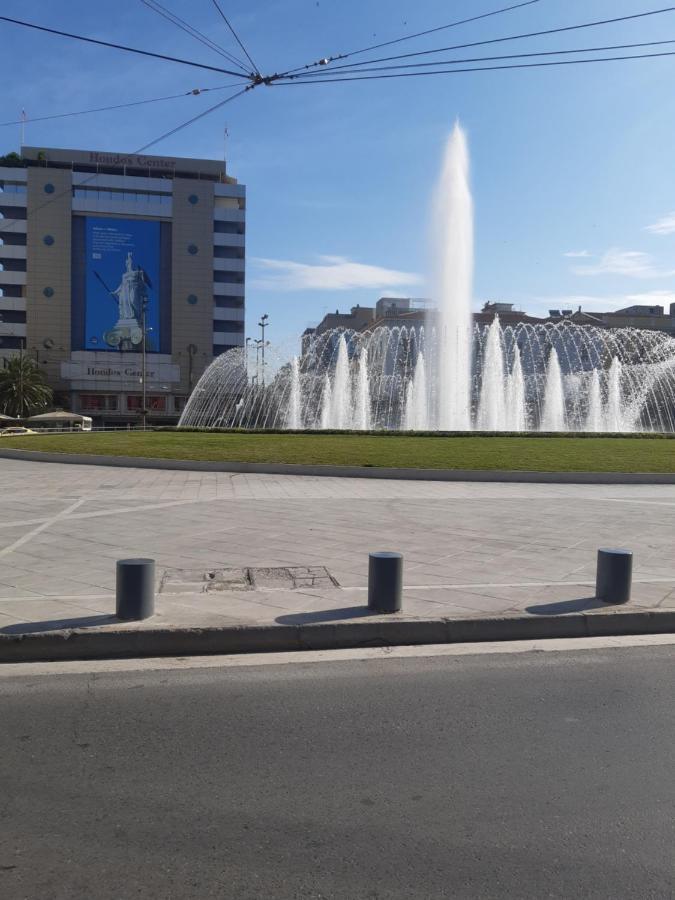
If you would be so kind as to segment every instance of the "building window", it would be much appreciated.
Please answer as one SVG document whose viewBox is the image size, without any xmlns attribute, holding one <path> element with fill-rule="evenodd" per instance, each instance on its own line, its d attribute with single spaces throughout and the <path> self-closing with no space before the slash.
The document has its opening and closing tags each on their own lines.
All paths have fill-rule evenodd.
<svg viewBox="0 0 675 900">
<path fill-rule="evenodd" d="M 189 254 L 191 255 L 195 255 L 199 252 L 199 248 L 194 244 L 190 244 L 187 249 Z"/>
<path fill-rule="evenodd" d="M 181 396 L 174 396 L 173 400 L 174 406 L 174 412 L 182 412 L 185 407 L 188 398 Z"/>
<path fill-rule="evenodd" d="M 216 357 L 232 350 L 239 349 L 243 349 L 242 347 L 235 345 L 214 345 L 213 349 L 213 353 L 214 357 Z"/>
<path fill-rule="evenodd" d="M 214 232 L 217 233 L 232 234 L 243 235 L 245 232 L 245 226 L 243 222 L 231 222 L 216 220 L 214 223 Z"/>
<path fill-rule="evenodd" d="M 53 194 L 55 190 L 54 184 L 50 183 L 46 183 L 44 186 L 44 192 L 48 194 Z"/>
<path fill-rule="evenodd" d="M 24 348 L 26 339 L 24 337 L 6 336 L 0 336 L 0 349 L 7 350 L 19 350 Z"/>
<path fill-rule="evenodd" d="M 195 306 L 198 302 L 198 298 L 195 294 L 190 294 L 187 298 L 188 305 L 189 304 Z"/>
<path fill-rule="evenodd" d="M 17 183 L 2 181 L 0 184 L 0 191 L 4 193 L 25 194 L 27 191 L 27 185 L 24 183 Z"/>
<path fill-rule="evenodd" d="M 54 243 L 54 239 L 52 235 L 47 234 L 43 238 L 43 243 L 47 246 L 52 246 Z"/>
<path fill-rule="evenodd" d="M 166 396 L 161 396 L 151 395 L 146 398 L 147 409 L 150 411 L 163 412 L 166 410 Z M 142 395 L 130 395 L 126 397 L 127 403 L 127 410 L 132 411 L 142 411 Z"/>
<path fill-rule="evenodd" d="M 244 309 L 244 297 L 216 296 L 214 299 L 214 304 L 216 308 L 229 309 Z"/>
<path fill-rule="evenodd" d="M 241 247 L 214 246 L 213 254 L 215 258 L 244 259 L 244 249 Z"/>
<path fill-rule="evenodd" d="M 214 283 L 226 283 L 243 284 L 245 280 L 244 273 L 238 272 L 224 271 L 216 270 L 214 273 Z"/>
<path fill-rule="evenodd" d="M 82 394 L 80 397 L 80 408 L 84 410 L 97 412 L 110 411 L 116 411 L 118 408 L 118 395 L 112 395 Z"/>
<path fill-rule="evenodd" d="M 54 289 L 53 288 L 48 286 L 43 289 L 43 295 L 48 298 L 49 298 L 53 297 L 54 293 Z"/>
<path fill-rule="evenodd" d="M 193 205 L 196 205 L 199 201 L 198 195 L 192 194 L 188 197 L 188 202 Z"/>
</svg>

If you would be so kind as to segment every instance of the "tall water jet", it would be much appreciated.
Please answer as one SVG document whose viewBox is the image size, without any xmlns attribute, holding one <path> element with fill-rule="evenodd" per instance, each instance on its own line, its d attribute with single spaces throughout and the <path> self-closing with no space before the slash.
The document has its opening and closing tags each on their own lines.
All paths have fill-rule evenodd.
<svg viewBox="0 0 675 900">
<path fill-rule="evenodd" d="M 440 177 L 436 190 L 434 203 L 435 289 L 438 304 L 437 335 L 437 393 L 438 401 L 437 420 L 440 430 L 469 430 L 471 426 L 471 302 L 473 267 L 473 206 L 469 182 L 469 156 L 465 132 L 457 122 L 447 143 Z"/>
<path fill-rule="evenodd" d="M 482 377 L 477 419 L 478 430 L 489 431 L 503 430 L 505 426 L 505 390 L 503 353 L 501 343 L 501 330 L 499 319 L 496 315 L 488 330 L 485 352 L 483 356 Z"/>
<path fill-rule="evenodd" d="M 608 432 L 620 432 L 624 430 L 624 425 L 621 407 L 621 376 L 622 368 L 621 363 L 617 357 L 613 357 L 610 367 L 608 378 L 607 403 L 606 420 L 605 427 Z"/>
<path fill-rule="evenodd" d="M 332 411 L 332 388 L 329 373 L 325 372 L 321 405 L 320 428 L 324 430 L 333 428 L 331 415 Z"/>
<path fill-rule="evenodd" d="M 302 426 L 301 397 L 300 374 L 299 358 L 294 355 L 291 365 L 291 381 L 288 420 L 288 428 L 292 430 L 300 430 Z"/>
<path fill-rule="evenodd" d="M 507 377 L 506 392 L 506 430 L 511 431 L 527 431 L 527 416 L 525 390 L 525 386 L 520 349 L 516 342 L 514 350 L 514 359 L 511 374 Z"/>
<path fill-rule="evenodd" d="M 589 432 L 600 432 L 604 430 L 603 423 L 602 400 L 600 381 L 598 370 L 594 368 L 591 377 L 588 396 L 588 411 L 585 424 L 585 430 Z"/>
<path fill-rule="evenodd" d="M 358 375 L 356 397 L 356 403 L 355 428 L 359 430 L 370 430 L 371 410 L 370 383 L 369 378 L 367 352 L 366 346 L 363 346 L 360 353 L 358 367 Z"/>
<path fill-rule="evenodd" d="M 566 426 L 565 419 L 565 407 L 561 367 L 556 350 L 553 346 L 550 353 L 546 373 L 543 409 L 540 424 L 540 430 L 545 432 L 564 431 Z"/>
<path fill-rule="evenodd" d="M 406 430 L 424 431 L 429 429 L 428 412 L 428 401 L 426 371 L 424 354 L 419 351 L 413 375 L 408 382 L 406 396 L 405 419 L 404 426 Z"/>
<path fill-rule="evenodd" d="M 347 429 L 351 428 L 352 408 L 352 399 L 349 356 L 345 336 L 341 333 L 338 343 L 338 350 L 332 389 L 331 418 L 331 427 L 338 429 Z"/>
</svg>

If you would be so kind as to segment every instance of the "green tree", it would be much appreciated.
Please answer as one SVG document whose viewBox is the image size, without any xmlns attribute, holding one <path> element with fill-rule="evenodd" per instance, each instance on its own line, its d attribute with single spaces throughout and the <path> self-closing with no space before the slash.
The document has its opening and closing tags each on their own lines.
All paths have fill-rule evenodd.
<svg viewBox="0 0 675 900">
<path fill-rule="evenodd" d="M 52 391 L 46 384 L 42 373 L 33 359 L 23 354 L 21 356 L 10 359 L 5 369 L 0 369 L 0 410 L 6 415 L 20 418 L 25 417 L 37 411 L 46 409 L 52 401 Z"/>
</svg>

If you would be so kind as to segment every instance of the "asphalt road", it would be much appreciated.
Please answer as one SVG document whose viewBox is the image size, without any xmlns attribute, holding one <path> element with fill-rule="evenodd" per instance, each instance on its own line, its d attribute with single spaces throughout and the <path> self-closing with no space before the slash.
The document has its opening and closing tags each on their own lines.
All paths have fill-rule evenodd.
<svg viewBox="0 0 675 900">
<path fill-rule="evenodd" d="M 224 898 L 537 898 L 671 898 L 675 896 L 675 647 L 307 664 L 246 668 L 22 677 L 0 679 L 0 898 L 94 900 Z"/>
</svg>

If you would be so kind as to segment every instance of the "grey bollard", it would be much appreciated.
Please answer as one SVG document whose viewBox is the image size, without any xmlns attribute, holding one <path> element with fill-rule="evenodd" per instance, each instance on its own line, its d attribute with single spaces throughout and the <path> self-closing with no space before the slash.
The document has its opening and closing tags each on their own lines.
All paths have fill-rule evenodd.
<svg viewBox="0 0 675 900">
<path fill-rule="evenodd" d="M 631 551 L 620 549 L 599 549 L 597 557 L 596 592 L 596 598 L 608 603 L 617 604 L 627 603 L 630 599 L 633 555 Z"/>
<path fill-rule="evenodd" d="M 116 567 L 116 617 L 123 620 L 140 620 L 150 618 L 154 613 L 155 589 L 155 561 L 151 559 L 140 558 L 119 560 Z"/>
<path fill-rule="evenodd" d="M 368 605 L 369 609 L 381 612 L 391 613 L 401 611 L 402 603 L 403 558 L 401 553 L 381 551 L 369 554 L 368 599 Z"/>
</svg>

